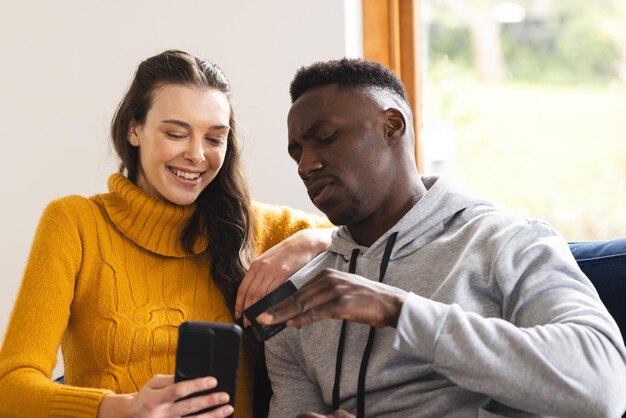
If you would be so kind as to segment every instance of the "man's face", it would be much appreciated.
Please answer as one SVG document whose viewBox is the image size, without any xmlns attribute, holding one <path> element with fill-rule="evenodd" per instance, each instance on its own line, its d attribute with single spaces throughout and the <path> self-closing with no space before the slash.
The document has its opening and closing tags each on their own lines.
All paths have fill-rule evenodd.
<svg viewBox="0 0 626 418">
<path fill-rule="evenodd" d="M 336 225 L 351 225 L 365 220 L 374 214 L 384 200 L 389 188 L 384 179 L 385 160 L 389 154 L 385 139 L 385 111 L 368 91 L 355 88 L 340 89 L 336 84 L 312 89 L 301 95 L 293 104 L 288 115 L 289 154 L 298 163 L 298 172 L 306 187 L 311 201 Z"/>
</svg>

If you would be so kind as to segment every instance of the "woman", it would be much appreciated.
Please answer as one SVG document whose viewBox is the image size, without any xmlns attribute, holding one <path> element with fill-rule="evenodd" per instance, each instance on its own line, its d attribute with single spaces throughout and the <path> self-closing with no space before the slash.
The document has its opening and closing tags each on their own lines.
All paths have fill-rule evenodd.
<svg viewBox="0 0 626 418">
<path fill-rule="evenodd" d="M 229 416 L 233 411 L 224 392 L 174 402 L 181 397 L 216 385 L 215 378 L 202 378 L 174 384 L 173 376 L 178 324 L 189 319 L 232 323 L 237 290 L 254 256 L 284 241 L 253 264 L 237 309 L 238 317 L 243 306 L 270 290 L 328 245 L 330 230 L 303 230 L 328 225 L 326 220 L 284 208 L 251 203 L 241 169 L 239 142 L 229 98 L 229 82 L 217 66 L 185 52 L 170 50 L 142 62 L 112 121 L 112 141 L 121 161 L 120 172 L 108 178 L 109 193 L 87 198 L 72 196 L 51 202 L 42 215 L 0 357 L 0 416 L 157 417 L 179 416 L 220 404 L 220 408 L 201 416 Z M 236 400 L 237 416 L 252 416 L 250 352 L 242 357 Z M 65 385 L 50 380 L 59 343 L 64 353 Z"/>
</svg>

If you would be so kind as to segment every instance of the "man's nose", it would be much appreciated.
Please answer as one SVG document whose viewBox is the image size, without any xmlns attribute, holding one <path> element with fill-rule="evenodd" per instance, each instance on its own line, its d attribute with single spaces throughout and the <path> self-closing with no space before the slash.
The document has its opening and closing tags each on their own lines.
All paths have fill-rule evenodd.
<svg viewBox="0 0 626 418">
<path fill-rule="evenodd" d="M 315 153 L 311 151 L 303 151 L 298 164 L 298 173 L 300 177 L 304 180 L 308 179 L 315 171 L 320 170 L 323 166 L 322 162 L 319 156 Z"/>
</svg>

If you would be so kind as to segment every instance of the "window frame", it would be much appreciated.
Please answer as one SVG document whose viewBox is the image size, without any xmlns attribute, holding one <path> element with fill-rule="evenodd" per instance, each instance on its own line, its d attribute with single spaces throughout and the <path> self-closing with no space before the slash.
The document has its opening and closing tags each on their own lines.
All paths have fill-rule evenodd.
<svg viewBox="0 0 626 418">
<path fill-rule="evenodd" d="M 391 69 L 403 82 L 414 117 L 413 126 L 415 133 L 415 155 L 418 171 L 422 172 L 423 166 L 423 156 L 420 138 L 421 122 L 421 80 L 422 72 L 420 59 L 421 49 L 419 25 L 420 17 L 420 0 L 362 0 L 363 52 L 364 58 L 382 63 Z"/>
</svg>

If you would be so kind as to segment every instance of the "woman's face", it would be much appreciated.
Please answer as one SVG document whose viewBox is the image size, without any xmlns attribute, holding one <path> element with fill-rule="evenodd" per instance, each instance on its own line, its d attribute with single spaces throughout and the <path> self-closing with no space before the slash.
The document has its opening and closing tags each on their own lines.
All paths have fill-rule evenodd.
<svg viewBox="0 0 626 418">
<path fill-rule="evenodd" d="M 179 205 L 188 205 L 194 203 L 198 196 L 216 176 L 223 164 L 227 148 L 227 139 L 229 131 L 230 106 L 228 98 L 223 92 L 214 89 L 170 84 L 154 90 L 152 106 L 149 110 L 144 124 L 140 125 L 134 122 L 129 126 L 128 141 L 139 149 L 139 168 L 136 182 L 139 187 L 148 194 L 164 201 Z"/>
</svg>

